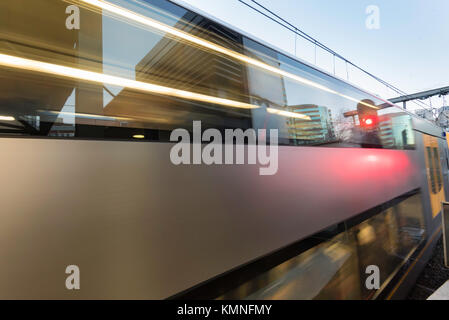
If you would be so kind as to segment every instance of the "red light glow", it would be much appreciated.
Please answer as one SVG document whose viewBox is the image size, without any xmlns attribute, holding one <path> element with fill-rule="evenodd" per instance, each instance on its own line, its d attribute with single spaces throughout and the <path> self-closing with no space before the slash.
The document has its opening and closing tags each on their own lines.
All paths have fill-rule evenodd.
<svg viewBox="0 0 449 320">
<path fill-rule="evenodd" d="M 368 129 L 375 127 L 378 122 L 377 116 L 368 116 L 361 119 L 361 123 L 362 127 L 364 127 Z"/>
</svg>

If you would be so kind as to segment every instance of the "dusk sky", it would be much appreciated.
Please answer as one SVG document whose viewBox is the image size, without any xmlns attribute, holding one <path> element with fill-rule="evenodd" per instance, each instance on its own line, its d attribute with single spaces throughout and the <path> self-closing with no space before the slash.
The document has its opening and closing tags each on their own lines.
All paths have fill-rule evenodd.
<svg viewBox="0 0 449 320">
<path fill-rule="evenodd" d="M 447 56 L 449 51 L 449 0 L 347 0 L 343 1 L 327 0 L 260 0 L 259 2 L 288 20 L 302 30 L 361 67 L 405 91 L 411 93 L 449 85 L 449 60 Z M 242 4 L 237 0 L 185 0 L 185 2 L 275 46 L 291 53 L 295 53 L 295 43 L 293 34 Z M 384 97 L 392 97 L 390 92 L 350 73 L 349 80 L 362 87 Z M 380 29 L 371 30 L 366 27 L 367 14 L 365 9 L 371 5 L 376 5 L 380 11 Z M 303 40 L 297 39 L 297 56 L 314 63 L 315 55 L 313 46 Z M 333 58 L 322 52 L 317 53 L 317 65 L 329 71 L 333 71 Z M 336 74 L 346 79 L 346 68 L 343 63 L 336 63 Z M 444 101 L 439 98 L 432 98 L 432 106 L 440 106 Z M 449 96 L 445 103 L 449 104 Z"/>
</svg>

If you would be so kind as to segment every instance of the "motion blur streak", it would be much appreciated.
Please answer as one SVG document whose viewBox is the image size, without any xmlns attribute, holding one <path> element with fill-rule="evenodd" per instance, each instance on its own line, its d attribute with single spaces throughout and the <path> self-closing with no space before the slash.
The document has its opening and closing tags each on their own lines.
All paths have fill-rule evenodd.
<svg viewBox="0 0 449 320">
<path fill-rule="evenodd" d="M 2 54 L 0 54 L 0 65 L 32 71 L 39 72 L 82 80 L 99 83 L 103 83 L 125 87 L 141 91 L 165 95 L 197 101 L 206 102 L 229 107 L 248 109 L 258 108 L 258 106 L 232 100 L 215 97 L 177 89 L 162 86 L 109 75 L 69 67 L 33 60 Z"/>
</svg>

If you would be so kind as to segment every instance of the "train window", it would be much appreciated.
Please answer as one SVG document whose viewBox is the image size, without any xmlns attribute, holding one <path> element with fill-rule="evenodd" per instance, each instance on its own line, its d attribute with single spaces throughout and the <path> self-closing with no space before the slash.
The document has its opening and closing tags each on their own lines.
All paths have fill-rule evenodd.
<svg viewBox="0 0 449 320">
<path fill-rule="evenodd" d="M 439 153 L 437 148 L 433 148 L 433 150 L 434 160 L 436 164 L 435 167 L 435 172 L 437 180 L 438 186 L 438 190 L 439 192 L 442 188 L 442 184 L 441 167 L 440 158 Z"/>
<path fill-rule="evenodd" d="M 436 194 L 437 193 L 435 177 L 434 161 L 433 160 L 432 148 L 430 147 L 426 147 L 428 161 L 430 181 L 431 183 L 431 187 L 432 193 Z"/>
<path fill-rule="evenodd" d="M 361 299 L 361 292 L 359 284 L 358 263 L 355 242 L 349 241 L 344 233 L 330 240 L 307 251 L 296 257 L 285 262 L 253 280 L 222 296 L 218 299 L 244 299 L 257 300 L 267 299 L 271 300 L 312 299 Z"/>
<path fill-rule="evenodd" d="M 421 194 L 417 194 L 371 218 L 359 225 L 352 227 L 349 231 L 350 236 L 354 237 L 358 247 L 360 267 L 360 272 L 364 272 L 367 266 L 372 265 L 378 266 L 380 271 L 380 277 L 381 287 L 389 278 L 401 265 L 408 257 L 418 245 L 424 234 L 421 201 Z M 374 292 L 362 285 L 362 296 L 367 299 L 373 297 Z M 362 277 L 361 281 L 363 284 L 364 280 Z"/>
<path fill-rule="evenodd" d="M 0 134 L 11 136 L 43 136 L 73 138 L 132 139 L 137 136 L 149 140 L 168 141 L 170 131 L 176 128 L 191 129 L 193 120 L 202 120 L 202 129 L 251 128 L 279 129 L 280 144 L 406 149 L 414 146 L 410 116 L 380 99 L 307 66 L 219 24 L 165 0 L 147 1 L 113 0 L 102 2 L 79 3 L 83 25 L 80 29 L 69 28 L 63 23 L 67 17 L 65 0 L 3 0 L 0 4 L 0 28 L 2 36 L 0 43 Z M 357 119 L 363 108 L 371 109 L 376 115 L 375 125 L 365 128 Z M 29 17 L 26 24 L 22 23 L 24 17 Z"/>
<path fill-rule="evenodd" d="M 191 128 L 193 120 L 202 120 L 204 128 L 245 128 L 250 127 L 250 114 L 247 108 L 239 106 L 245 103 L 244 79 L 245 71 L 241 63 L 164 33 L 156 27 L 144 27 L 115 14 L 101 14 L 93 6 L 81 6 L 80 14 L 83 18 L 83 27 L 78 30 L 68 30 L 64 24 L 66 3 L 62 1 L 27 0 L 8 0 L 1 3 L 3 13 L 10 12 L 9 16 L 1 17 L 2 30 L 8 30 L 6 40 L 1 42 L 2 53 L 24 59 L 40 72 L 32 72 L 21 66 L 27 63 L 19 60 L 17 68 L 0 70 L 1 91 L 0 96 L 1 114 L 8 114 L 15 120 L 12 127 L 3 133 L 52 136 L 131 139 L 137 134 L 160 141 L 168 136 L 167 131 L 180 127 Z M 179 30 L 234 51 L 239 51 L 239 35 L 225 28 L 221 28 L 195 14 L 165 1 L 156 1 L 153 5 L 128 1 L 112 1 L 122 9 L 153 19 L 164 26 Z M 30 19 L 30 23 L 23 25 L 21 18 L 31 12 L 37 17 L 50 15 L 55 18 L 41 23 L 40 19 Z M 51 63 L 50 70 L 62 66 L 72 68 L 55 74 L 47 71 L 45 63 Z M 79 80 L 76 74 L 82 69 L 93 73 Z M 226 100 L 220 104 L 212 103 L 217 99 Z M 195 94 L 198 99 L 184 99 Z M 114 76 L 111 81 L 104 76 Z"/>
<path fill-rule="evenodd" d="M 279 66 L 282 75 L 268 74 L 256 67 L 248 66 L 248 88 L 252 103 L 265 106 L 253 111 L 253 125 L 257 127 L 266 126 L 279 129 L 279 135 L 286 141 L 294 145 L 342 146 L 405 149 L 413 149 L 415 144 L 410 115 L 404 112 L 398 112 L 397 108 L 387 106 L 385 102 L 360 91 L 349 85 L 335 79 L 273 50 L 268 49 L 260 44 L 244 37 L 243 42 L 247 55 L 272 66 Z M 266 109 L 271 107 L 284 110 L 293 116 L 289 117 L 272 114 Z M 367 111 L 370 115 L 371 126 L 366 126 L 360 120 Z M 309 119 L 294 116 L 296 114 L 309 117 Z"/>
<path fill-rule="evenodd" d="M 394 205 L 358 224 L 352 226 L 352 220 L 346 221 L 347 229 L 343 232 L 317 246 L 310 249 L 262 274 L 219 297 L 219 299 L 368 299 L 374 298 L 379 291 L 367 289 L 365 285 L 367 267 L 371 265 L 379 266 L 381 290 L 387 283 L 414 251 L 424 236 L 421 196 L 420 192 L 398 198 Z"/>
</svg>

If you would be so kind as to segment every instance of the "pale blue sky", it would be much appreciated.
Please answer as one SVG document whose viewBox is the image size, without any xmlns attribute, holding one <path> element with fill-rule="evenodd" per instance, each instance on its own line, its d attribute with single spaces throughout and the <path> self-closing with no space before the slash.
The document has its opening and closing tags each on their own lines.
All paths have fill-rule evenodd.
<svg viewBox="0 0 449 320">
<path fill-rule="evenodd" d="M 334 50 L 365 69 L 409 93 L 449 85 L 449 0 L 260 0 L 259 2 L 281 15 L 304 31 Z M 183 0 L 186 2 L 248 33 L 289 52 L 294 53 L 295 48 L 293 35 L 235 0 Z M 369 5 L 377 5 L 380 10 L 380 30 L 370 30 L 364 25 L 368 15 L 364 12 Z M 302 41 L 297 41 L 297 55 L 311 62 L 315 59 L 314 48 Z M 359 77 L 349 77 L 351 81 L 381 96 L 387 96 L 388 92 Z M 318 51 L 317 65 L 329 70 L 333 69 L 332 58 Z M 337 63 L 337 74 L 346 78 L 345 65 Z M 443 100 L 435 98 L 432 105 L 440 105 Z M 449 96 L 445 103 L 449 104 Z"/>
</svg>

